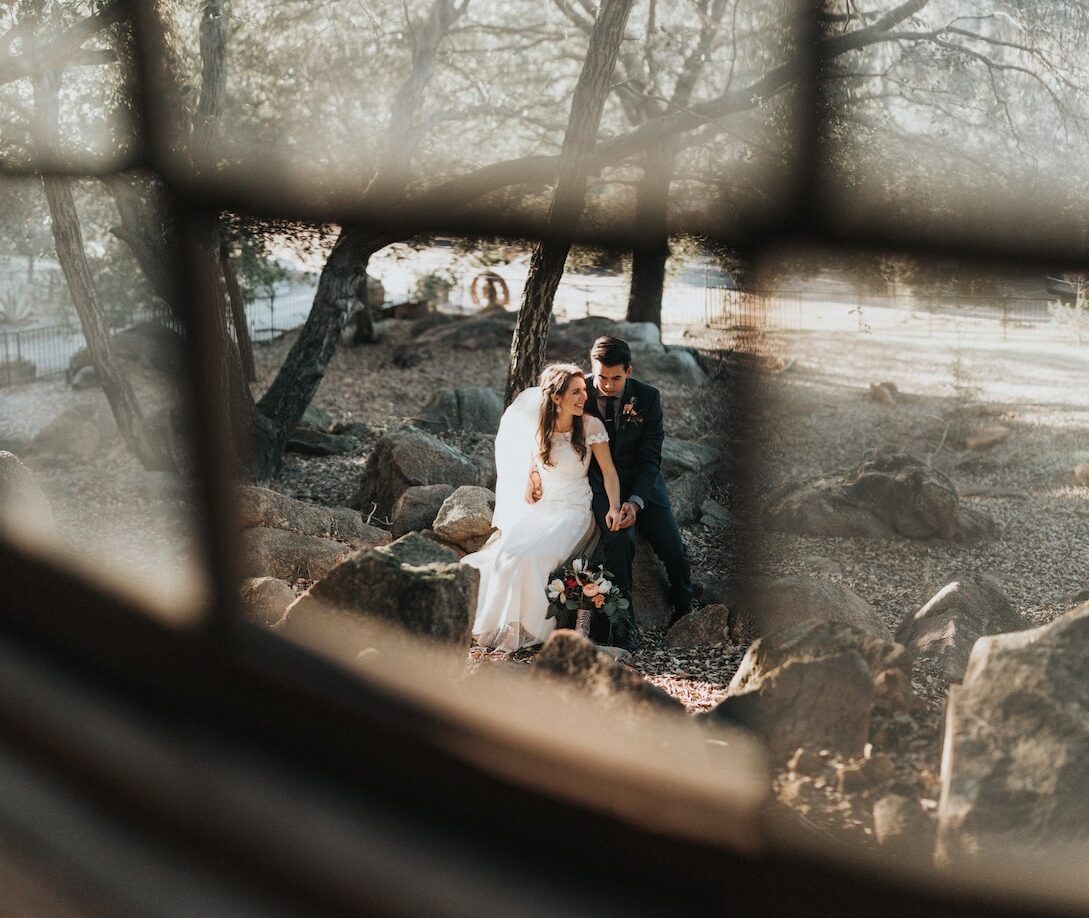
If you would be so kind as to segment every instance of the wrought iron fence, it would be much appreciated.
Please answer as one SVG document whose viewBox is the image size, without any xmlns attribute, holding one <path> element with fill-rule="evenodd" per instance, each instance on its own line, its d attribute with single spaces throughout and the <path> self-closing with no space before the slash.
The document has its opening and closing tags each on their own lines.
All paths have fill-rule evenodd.
<svg viewBox="0 0 1089 918">
<path fill-rule="evenodd" d="M 724 331 L 730 346 L 760 355 L 773 350 L 775 333 L 834 328 L 876 334 L 888 329 L 909 329 L 932 336 L 985 330 L 1007 338 L 1012 334 L 1057 332 L 1050 317 L 1051 302 L 1043 297 L 1013 296 L 969 296 L 942 292 L 928 296 L 911 293 L 834 294 L 805 290 L 781 291 L 738 290 L 731 287 L 672 283 L 663 291 L 662 324 L 701 325 Z M 85 345 L 82 332 L 60 325 L 0 333 L 0 387 L 64 375 L 73 356 Z M 268 341 L 303 324 L 313 302 L 314 288 L 295 286 L 258 298 L 247 307 L 247 323 L 253 342 Z M 571 285 L 557 297 L 556 314 L 568 319 L 590 314 L 624 318 L 629 287 L 621 282 Z M 181 325 L 165 305 L 119 314 L 110 330 L 119 330 L 141 321 L 151 321 L 181 331 Z"/>
<path fill-rule="evenodd" d="M 67 373 L 73 358 L 87 344 L 79 328 L 56 324 L 0 332 L 0 387 L 59 377 Z M 258 298 L 246 308 L 247 323 L 253 341 L 269 340 L 304 323 L 313 298 L 313 289 L 293 287 Z M 181 334 L 183 330 L 181 323 L 165 305 L 151 305 L 140 309 L 111 313 L 110 332 L 117 332 L 141 322 L 150 322 L 168 327 Z M 233 325 L 228 322 L 228 326 L 233 336 Z"/>
</svg>

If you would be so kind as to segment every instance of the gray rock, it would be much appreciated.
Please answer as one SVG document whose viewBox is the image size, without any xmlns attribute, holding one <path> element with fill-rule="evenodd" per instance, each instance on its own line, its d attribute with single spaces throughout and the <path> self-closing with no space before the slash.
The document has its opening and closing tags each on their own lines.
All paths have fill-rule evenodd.
<svg viewBox="0 0 1089 918">
<path fill-rule="evenodd" d="M 698 649 L 721 645 L 729 641 L 727 630 L 728 610 L 726 606 L 718 604 L 707 605 L 684 616 L 666 632 L 665 646 L 670 649 Z"/>
<path fill-rule="evenodd" d="M 517 313 L 504 313 L 492 313 L 485 317 L 446 322 L 428 328 L 416 337 L 415 341 L 420 345 L 469 350 L 480 350 L 494 348 L 510 348 Z"/>
<path fill-rule="evenodd" d="M 698 572 L 698 577 L 703 587 L 703 592 L 699 599 L 706 604 L 719 603 L 729 605 L 736 601 L 737 585 L 726 577 L 707 572 Z"/>
<path fill-rule="evenodd" d="M 271 577 L 260 577 L 244 580 L 240 588 L 239 599 L 245 617 L 252 622 L 270 628 L 276 625 L 282 619 L 287 608 L 295 599 L 295 595 L 286 581 Z"/>
<path fill-rule="evenodd" d="M 650 353 L 632 355 L 633 374 L 641 380 L 663 390 L 672 390 L 701 387 L 709 382 L 709 377 L 699 364 L 693 353 L 685 349 L 672 349 L 660 354 Z"/>
<path fill-rule="evenodd" d="M 827 748 L 843 756 L 860 756 L 867 741 L 874 700 L 876 677 L 889 668 L 905 668 L 907 659 L 903 649 L 860 629 L 840 622 L 822 621 L 804 623 L 759 639 L 751 645 L 729 687 L 727 696 L 707 715 L 713 720 L 724 720 L 744 727 L 761 737 L 776 760 L 784 760 L 800 747 L 817 750 Z"/>
<path fill-rule="evenodd" d="M 621 664 L 610 654 L 596 648 L 593 642 L 572 630 L 560 629 L 553 631 L 530 665 L 534 673 L 562 679 L 599 701 L 614 702 L 618 700 L 672 710 L 683 713 L 683 705 L 669 694 L 647 682 L 631 669 Z"/>
<path fill-rule="evenodd" d="M 391 540 L 390 534 L 384 530 L 367 524 L 359 512 L 343 507 L 331 508 L 294 499 L 273 490 L 246 485 L 238 490 L 238 508 L 242 526 L 272 528 L 309 536 L 346 543 L 354 549 L 385 544 Z"/>
<path fill-rule="evenodd" d="M 720 457 L 719 451 L 709 445 L 697 442 L 683 440 L 675 437 L 666 436 L 662 444 L 661 471 L 664 478 L 668 480 L 675 478 L 686 472 L 700 472 L 711 468 L 717 463 Z"/>
<path fill-rule="evenodd" d="M 700 522 L 709 527 L 722 529 L 734 527 L 737 523 L 725 507 L 713 499 L 708 498 L 700 505 L 699 514 Z"/>
<path fill-rule="evenodd" d="M 782 578 L 753 581 L 730 610 L 729 634 L 734 641 L 744 643 L 805 622 L 824 621 L 842 622 L 860 628 L 885 640 L 891 640 L 892 634 L 872 606 L 841 584 L 809 575 L 793 575 Z"/>
<path fill-rule="evenodd" d="M 75 405 L 62 411 L 35 436 L 27 447 L 27 453 L 48 458 L 74 457 L 84 459 L 91 459 L 101 454 L 118 436 L 118 430 L 108 405 L 104 400 L 92 408 L 80 405 Z"/>
<path fill-rule="evenodd" d="M 329 432 L 334 422 L 331 414 L 311 404 L 307 406 L 301 419 L 299 426 L 308 427 L 314 430 L 322 432 Z"/>
<path fill-rule="evenodd" d="M 34 477 L 14 453 L 0 450 L 0 525 L 23 536 L 50 539 L 56 536 L 54 519 L 49 502 Z"/>
<path fill-rule="evenodd" d="M 444 501 L 434 521 L 433 530 L 441 539 L 459 546 L 467 551 L 475 551 L 484 543 L 494 530 L 491 521 L 495 505 L 495 495 L 488 489 L 471 485 L 458 487 Z"/>
<path fill-rule="evenodd" d="M 468 431 L 495 435 L 504 408 L 502 395 L 497 390 L 480 387 L 445 389 L 436 392 L 422 410 L 416 422 L 420 428 L 435 432 L 440 432 L 453 430 Z"/>
<path fill-rule="evenodd" d="M 575 348 L 581 361 L 587 358 L 590 347 L 595 339 L 603 335 L 608 335 L 619 338 L 627 342 L 633 354 L 654 353 L 664 353 L 666 348 L 662 345 L 659 327 L 650 322 L 637 322 L 617 321 L 601 316 L 588 316 L 555 324 L 551 338 L 569 342 L 567 349 Z"/>
<path fill-rule="evenodd" d="M 637 625 L 641 628 L 659 628 L 667 625 L 672 615 L 672 606 L 669 595 L 669 584 L 664 567 L 655 554 L 651 545 L 643 535 L 636 533 L 636 551 L 633 563 L 631 599 Z"/>
<path fill-rule="evenodd" d="M 73 389 L 80 390 L 90 389 L 100 386 L 96 367 L 92 366 L 84 366 L 74 373 L 71 380 L 71 385 Z"/>
<path fill-rule="evenodd" d="M 974 646 L 962 685 L 951 685 L 947 699 L 939 819 L 938 859 L 946 863 L 983 862 L 995 857 L 1051 866 L 1056 855 L 1062 859 L 1079 857 L 1089 846 L 1089 654 L 1089 602 L 1040 628 L 981 638 Z"/>
<path fill-rule="evenodd" d="M 350 452 L 358 448 L 359 442 L 352 437 L 333 434 L 305 426 L 299 426 L 294 429 L 285 446 L 285 451 L 310 456 L 326 456 L 337 455 Z"/>
<path fill-rule="evenodd" d="M 709 481 L 702 472 L 685 472 L 678 477 L 666 482 L 666 488 L 675 518 L 679 526 L 690 526 L 699 520 L 700 509 L 706 499 L 710 489 Z"/>
<path fill-rule="evenodd" d="M 932 858 L 934 842 L 934 826 L 917 800 L 912 799 L 896 794 L 887 794 L 876 801 L 873 808 L 874 834 L 876 842 L 884 851 L 900 860 L 907 858 L 927 863 Z"/>
<path fill-rule="evenodd" d="M 901 451 L 886 448 L 870 452 L 859 466 L 840 479 L 824 479 L 809 483 L 790 483 L 770 495 L 765 512 L 765 522 L 769 529 L 819 536 L 889 537 L 894 534 L 913 539 L 939 538 L 959 542 L 970 542 L 994 536 L 998 528 L 986 514 L 961 506 L 953 483 L 943 474 Z"/>
<path fill-rule="evenodd" d="M 244 572 L 250 577 L 271 577 L 284 580 L 321 578 L 351 553 L 349 545 L 334 541 L 277 529 L 254 527 L 245 530 L 241 535 Z"/>
<path fill-rule="evenodd" d="M 176 378 L 184 372 L 184 339 L 178 333 L 164 325 L 154 322 L 139 322 L 111 335 L 111 348 L 114 358 L 124 365 L 127 372 L 137 368 Z M 70 383 L 83 367 L 94 365 L 88 349 L 84 346 L 70 358 L 66 375 Z"/>
<path fill-rule="evenodd" d="M 377 443 L 366 464 L 359 489 L 352 501 L 352 506 L 383 518 L 389 518 L 396 501 L 407 488 L 420 485 L 447 484 L 454 486 L 479 484 L 479 469 L 459 451 L 423 431 L 408 427 L 384 435 Z"/>
<path fill-rule="evenodd" d="M 397 539 L 411 531 L 430 530 L 443 503 L 454 491 L 453 486 L 446 484 L 437 484 L 411 487 L 404 491 L 398 499 L 393 509 L 391 530 L 393 537 Z"/>
<path fill-rule="evenodd" d="M 1027 624 L 1014 610 L 1005 595 L 994 581 L 987 577 L 970 575 L 955 580 L 944 587 L 915 613 L 907 616 L 898 629 L 895 638 L 915 656 L 934 662 L 947 681 L 960 681 L 964 675 L 972 649 L 977 639 L 984 636 L 1022 630 Z"/>
<path fill-rule="evenodd" d="M 330 620 L 346 624 L 346 640 L 360 644 L 359 651 L 376 644 L 367 631 L 368 620 L 377 620 L 399 626 L 411 634 L 468 649 L 476 603 L 479 574 L 474 568 L 458 563 L 455 553 L 415 533 L 411 533 L 386 546 L 355 552 L 330 572 L 297 600 L 288 610 L 280 630 L 290 636 L 327 625 Z"/>
</svg>

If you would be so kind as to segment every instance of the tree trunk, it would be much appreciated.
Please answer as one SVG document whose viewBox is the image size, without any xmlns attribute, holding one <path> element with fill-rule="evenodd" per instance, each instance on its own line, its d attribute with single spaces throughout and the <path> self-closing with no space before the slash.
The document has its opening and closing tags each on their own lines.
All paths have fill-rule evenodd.
<svg viewBox="0 0 1089 918">
<path fill-rule="evenodd" d="M 43 184 L 51 218 L 52 230 L 58 258 L 80 321 L 84 337 L 99 379 L 123 438 L 128 446 L 146 468 L 174 470 L 175 466 L 165 443 L 155 444 L 148 437 L 143 415 L 131 384 L 112 352 L 110 336 L 103 320 L 86 255 L 77 211 L 69 178 L 43 174 Z M 40 153 L 47 154 L 57 146 L 57 96 L 61 79 L 57 72 L 34 79 L 34 125 L 35 143 Z"/>
<path fill-rule="evenodd" d="M 289 431 L 297 425 L 321 382 L 326 368 L 336 348 L 360 283 L 364 283 L 370 256 L 394 240 L 368 235 L 357 227 L 348 227 L 341 232 L 322 271 L 314 301 L 305 323 L 275 379 L 258 403 L 259 410 L 275 424 Z"/>
<path fill-rule="evenodd" d="M 562 159 L 548 220 L 546 239 L 535 248 L 512 343 L 505 400 L 508 405 L 519 392 L 534 384 L 544 364 L 550 313 L 574 234 L 584 208 L 587 179 L 586 157 L 594 149 L 604 104 L 633 0 L 602 0 L 574 96 L 561 154 Z"/>
<path fill-rule="evenodd" d="M 164 205 L 152 195 L 149 182 L 141 189 L 137 183 L 144 180 L 118 174 L 101 179 L 114 201 L 121 219 L 120 225 L 111 227 L 110 232 L 127 245 L 155 293 L 168 305 L 180 321 L 184 320 L 185 303 L 179 299 L 181 293 L 173 282 L 166 228 L 161 215 L 154 212 Z"/>
<path fill-rule="evenodd" d="M 226 243 L 221 240 L 219 254 L 223 277 L 226 287 L 240 360 L 247 384 L 256 381 L 256 371 L 252 345 L 245 313 L 245 307 L 235 269 Z"/>
<path fill-rule="evenodd" d="M 633 250 L 631 283 L 626 318 L 633 322 L 651 322 L 660 327 L 666 264 L 669 254 L 667 220 L 668 198 L 675 160 L 675 151 L 664 145 L 647 153 L 644 162 L 644 174 L 637 187 L 635 222 L 641 233 L 647 241 Z"/>
</svg>

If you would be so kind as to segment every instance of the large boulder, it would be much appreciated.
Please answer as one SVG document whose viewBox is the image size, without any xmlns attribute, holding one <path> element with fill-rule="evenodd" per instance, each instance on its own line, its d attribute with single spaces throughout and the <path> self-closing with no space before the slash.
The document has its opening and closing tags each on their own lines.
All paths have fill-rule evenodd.
<svg viewBox="0 0 1089 918">
<path fill-rule="evenodd" d="M 903 648 L 852 625 L 830 621 L 807 622 L 756 640 L 750 647 L 728 689 L 728 695 L 707 715 L 713 720 L 721 720 L 743 726 L 761 737 L 776 760 L 784 760 L 800 747 L 812 750 L 828 749 L 843 756 L 860 756 L 868 739 L 872 711 L 877 694 L 876 682 L 889 669 L 905 670 L 908 662 Z"/>
<path fill-rule="evenodd" d="M 104 401 L 91 407 L 84 405 L 74 405 L 64 410 L 38 432 L 28 445 L 26 453 L 45 458 L 70 458 L 91 459 L 101 454 L 118 436 L 118 429 L 108 405 Z"/>
<path fill-rule="evenodd" d="M 310 403 L 305 410 L 298 426 L 305 427 L 322 432 L 329 432 L 333 424 L 333 419 L 330 413 Z"/>
<path fill-rule="evenodd" d="M 701 508 L 707 499 L 710 489 L 710 483 L 705 474 L 695 471 L 685 471 L 677 477 L 666 481 L 666 488 L 674 516 L 679 526 L 689 526 L 700 520 Z"/>
<path fill-rule="evenodd" d="M 271 628 L 281 620 L 287 608 L 295 600 L 295 595 L 286 581 L 271 577 L 260 577 L 244 580 L 239 591 L 239 600 L 243 613 L 248 620 L 256 624 Z"/>
<path fill-rule="evenodd" d="M 351 548 L 344 543 L 288 531 L 257 526 L 247 529 L 242 533 L 242 552 L 244 571 L 248 577 L 271 577 L 283 580 L 306 579 L 311 580 L 321 578 L 351 553 Z"/>
<path fill-rule="evenodd" d="M 289 609 L 279 629 L 289 636 L 338 622 L 346 623 L 346 640 L 360 641 L 359 651 L 367 646 L 367 621 L 374 620 L 398 626 L 415 635 L 469 649 L 480 574 L 470 566 L 460 564 L 452 551 L 413 532 L 388 545 L 353 553 L 297 600 Z"/>
<path fill-rule="evenodd" d="M 672 348 L 664 353 L 644 353 L 632 356 L 633 374 L 639 379 L 663 390 L 697 388 L 709 383 L 709 377 L 703 369 L 692 352 L 684 348 Z"/>
<path fill-rule="evenodd" d="M 493 348 L 509 348 L 518 313 L 490 313 L 484 317 L 442 323 L 428 327 L 414 339 L 419 347 L 436 346 L 443 349 L 450 348 L 469 350 L 479 350 Z"/>
<path fill-rule="evenodd" d="M 960 681 L 964 675 L 973 646 L 980 637 L 1022 630 L 1026 623 L 1015 611 L 997 583 L 983 575 L 967 575 L 950 582 L 916 612 L 906 617 L 896 632 L 896 640 L 917 658 L 926 660 L 935 666 L 947 681 Z"/>
<path fill-rule="evenodd" d="M 410 487 L 443 483 L 454 486 L 479 484 L 479 469 L 464 454 L 427 433 L 411 427 L 405 427 L 385 435 L 378 441 L 365 466 L 360 486 L 352 501 L 352 506 L 388 520 L 398 498 Z"/>
<path fill-rule="evenodd" d="M 326 507 L 294 499 L 270 489 L 253 486 L 239 488 L 238 505 L 242 524 L 247 527 L 266 527 L 318 538 L 343 542 L 355 549 L 388 543 L 392 538 L 385 530 L 367 524 L 359 512 L 344 507 Z"/>
<path fill-rule="evenodd" d="M 436 391 L 421 411 L 415 423 L 423 429 L 435 432 L 456 430 L 492 434 L 497 432 L 504 408 L 502 394 L 494 389 L 482 387 L 453 388 Z"/>
<path fill-rule="evenodd" d="M 605 335 L 619 338 L 627 342 L 633 355 L 660 354 L 666 350 L 662 343 L 660 330 L 654 323 L 618 321 L 602 316 L 588 316 L 557 323 L 553 326 L 549 338 L 549 353 L 569 355 L 580 363 L 587 358 L 590 347 L 596 338 Z"/>
<path fill-rule="evenodd" d="M 885 640 L 891 640 L 892 634 L 872 606 L 840 583 L 806 575 L 792 575 L 780 578 L 754 581 L 730 610 L 729 634 L 734 641 L 744 643 L 805 622 L 832 621 L 853 625 Z"/>
<path fill-rule="evenodd" d="M 683 705 L 669 694 L 647 682 L 631 669 L 617 662 L 611 654 L 599 650 L 592 641 L 569 629 L 554 630 L 532 662 L 532 672 L 565 680 L 571 685 L 599 701 L 613 701 L 620 700 L 683 712 Z"/>
<path fill-rule="evenodd" d="M 961 506 L 955 487 L 945 475 L 900 450 L 886 448 L 869 452 L 860 465 L 841 478 L 805 483 L 790 483 L 770 495 L 765 512 L 765 523 L 770 529 L 817 536 L 886 537 L 896 535 L 914 539 L 938 538 L 958 542 L 970 542 L 994 536 L 997 530 L 993 520 L 984 513 Z"/>
<path fill-rule="evenodd" d="M 495 504 L 495 495 L 488 489 L 477 486 L 462 486 L 453 491 L 443 503 L 431 528 L 442 539 L 470 552 L 478 550 L 495 530 L 491 522 Z"/>
<path fill-rule="evenodd" d="M 184 372 L 184 340 L 179 333 L 160 323 L 143 321 L 115 333 L 111 337 L 111 349 L 113 357 L 123 364 L 128 373 L 138 369 L 146 370 L 176 378 Z M 88 348 L 83 347 L 70 358 L 66 375 L 69 382 L 82 367 L 94 365 Z"/>
<path fill-rule="evenodd" d="M 1051 864 L 1053 856 L 1073 858 L 1089 849 L 1089 661 L 1089 606 L 1087 602 L 1044 627 L 979 639 L 973 649 L 962 685 L 951 685 L 946 708 L 942 785 L 939 807 L 939 856 L 946 862 L 984 861 L 992 857 Z"/>
<path fill-rule="evenodd" d="M 49 502 L 35 479 L 23 463 L 11 452 L 0 450 L 0 524 L 18 534 L 35 538 L 50 538 L 56 535 L 53 515 Z"/>
<path fill-rule="evenodd" d="M 667 436 L 663 439 L 661 454 L 661 473 L 666 480 L 674 479 L 687 472 L 702 472 L 713 467 L 721 458 L 719 451 L 713 446 L 709 444 L 685 440 L 674 437 Z"/>
<path fill-rule="evenodd" d="M 631 599 L 637 625 L 641 628 L 662 628 L 668 624 L 672 614 L 672 606 L 669 594 L 669 583 L 664 566 L 657 557 L 649 541 L 641 534 L 636 535 L 636 551 L 633 563 Z"/>
<path fill-rule="evenodd" d="M 436 484 L 410 487 L 403 492 L 394 505 L 391 530 L 393 538 L 397 539 L 411 531 L 430 530 L 443 503 L 454 491 L 453 486 L 446 484 Z"/>
<path fill-rule="evenodd" d="M 665 637 L 665 646 L 669 649 L 698 649 L 721 645 L 729 641 L 727 629 L 728 617 L 728 609 L 724 604 L 709 604 L 686 615 L 670 628 Z"/>
<path fill-rule="evenodd" d="M 932 858 L 934 842 L 934 826 L 918 801 L 898 794 L 886 794 L 878 799 L 873 805 L 873 823 L 874 839 L 884 852 L 900 860 L 909 859 L 926 862 Z"/>
</svg>

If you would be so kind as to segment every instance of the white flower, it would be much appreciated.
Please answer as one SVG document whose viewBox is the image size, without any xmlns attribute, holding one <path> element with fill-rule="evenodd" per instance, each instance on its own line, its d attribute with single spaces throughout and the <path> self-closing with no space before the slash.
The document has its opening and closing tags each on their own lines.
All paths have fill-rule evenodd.
<svg viewBox="0 0 1089 918">
<path fill-rule="evenodd" d="M 565 586 L 564 582 L 558 578 L 548 584 L 547 595 L 550 600 L 554 600 L 563 594 Z"/>
<path fill-rule="evenodd" d="M 581 572 L 584 566 L 582 558 L 577 558 L 572 561 L 572 569 L 577 573 Z"/>
<path fill-rule="evenodd" d="M 599 591 L 602 593 L 606 593 L 610 592 L 614 585 L 608 579 L 603 579 L 598 583 Z"/>
</svg>

